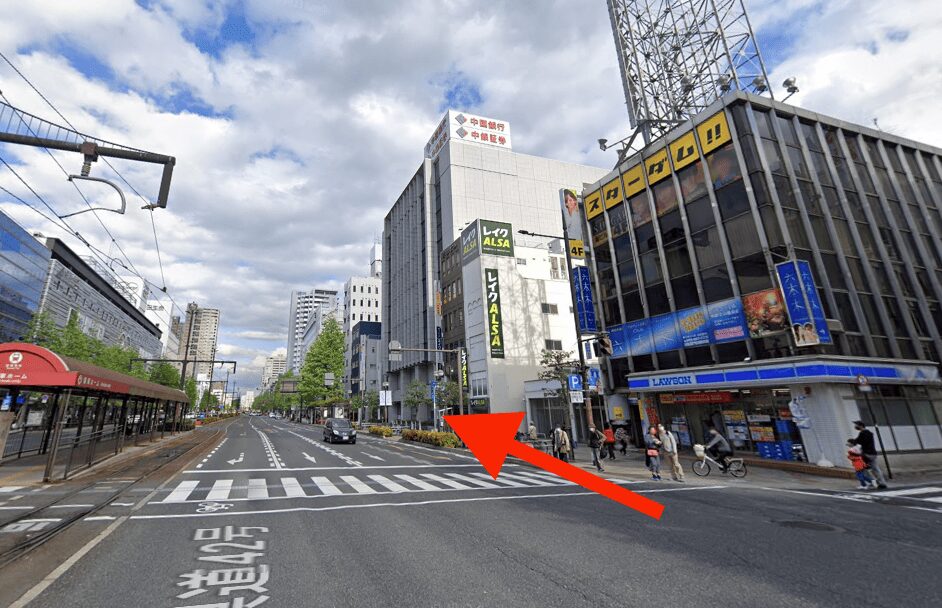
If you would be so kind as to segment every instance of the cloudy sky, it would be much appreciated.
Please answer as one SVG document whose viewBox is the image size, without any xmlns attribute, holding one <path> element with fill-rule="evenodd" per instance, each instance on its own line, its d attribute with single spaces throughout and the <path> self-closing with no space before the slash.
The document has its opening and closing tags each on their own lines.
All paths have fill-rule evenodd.
<svg viewBox="0 0 942 608">
<path fill-rule="evenodd" d="M 154 214 L 163 265 L 156 255 L 149 214 L 134 200 L 125 216 L 100 216 L 137 270 L 159 286 L 165 283 L 178 306 L 190 301 L 221 309 L 220 354 L 240 361 L 239 387 L 255 386 L 265 356 L 285 346 L 290 290 L 318 286 L 338 288 L 350 274 L 366 274 L 370 244 L 381 234 L 383 217 L 421 161 L 422 148 L 447 106 L 510 120 L 517 151 L 608 168 L 615 152 L 601 153 L 594 142 L 600 137 L 620 140 L 629 130 L 605 0 L 323 0 L 29 0 L 0 0 L 0 49 L 79 130 L 113 141 L 177 157 L 169 207 Z M 746 0 L 774 84 L 796 75 L 801 91 L 790 102 L 868 126 L 876 117 L 882 129 L 942 147 L 942 64 L 937 60 L 942 18 L 936 0 L 905 0 L 895 3 L 866 0 Z M 81 209 L 82 200 L 44 150 L 0 146 L 0 152 L 60 214 Z M 1 61 L 0 90 L 18 108 L 58 121 L 49 106 Z M 59 236 L 62 231 L 0 191 L 0 207 L 28 229 Z M 155 197 L 160 173 L 155 167 L 113 160 L 119 171 L 146 196 Z M 71 225 L 98 249 L 124 259 L 95 218 L 87 214 L 71 219 Z M 0 183 L 32 203 L 38 202 L 5 168 L 0 168 Z M 115 195 L 91 186 L 82 186 L 89 199 L 110 207 Z M 72 173 L 81 167 L 78 155 L 61 154 L 58 160 Z M 100 161 L 91 175 L 115 177 Z M 88 251 L 73 239 L 79 254 Z"/>
</svg>

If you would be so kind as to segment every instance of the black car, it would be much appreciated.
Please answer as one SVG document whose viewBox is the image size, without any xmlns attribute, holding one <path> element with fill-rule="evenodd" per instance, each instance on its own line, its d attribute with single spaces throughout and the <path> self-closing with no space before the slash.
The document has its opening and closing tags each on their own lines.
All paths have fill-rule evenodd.
<svg viewBox="0 0 942 608">
<path fill-rule="evenodd" d="M 331 443 L 338 442 L 356 444 L 356 431 L 347 419 L 339 418 L 328 418 L 325 423 L 324 428 L 324 441 Z"/>
</svg>

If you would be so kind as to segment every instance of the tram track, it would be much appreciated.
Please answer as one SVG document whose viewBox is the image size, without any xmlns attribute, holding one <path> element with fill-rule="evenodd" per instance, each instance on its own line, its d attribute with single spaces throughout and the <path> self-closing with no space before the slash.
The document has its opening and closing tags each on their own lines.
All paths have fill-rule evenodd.
<svg viewBox="0 0 942 608">
<path fill-rule="evenodd" d="M 122 474 L 125 478 L 121 487 L 110 493 L 104 501 L 98 500 L 92 507 L 81 507 L 58 520 L 55 524 L 48 527 L 9 548 L 0 550 L 0 570 L 39 547 L 77 522 L 96 513 L 109 506 L 121 496 L 132 490 L 134 486 L 147 478 L 160 472 L 170 465 L 178 462 L 189 454 L 195 454 L 190 461 L 198 458 L 225 435 L 232 422 L 231 420 L 207 436 L 190 435 L 190 441 L 183 441 L 180 445 L 169 446 L 168 453 L 161 456 L 150 456 L 157 466 L 147 467 L 137 475 L 128 475 L 127 463 L 116 463 L 100 471 L 86 483 L 78 486 L 64 494 L 56 495 L 55 499 L 21 514 L 4 523 L 5 526 L 37 518 L 44 512 L 51 509 L 75 496 L 107 481 L 109 475 Z M 206 449 L 200 451 L 200 446 Z"/>
</svg>

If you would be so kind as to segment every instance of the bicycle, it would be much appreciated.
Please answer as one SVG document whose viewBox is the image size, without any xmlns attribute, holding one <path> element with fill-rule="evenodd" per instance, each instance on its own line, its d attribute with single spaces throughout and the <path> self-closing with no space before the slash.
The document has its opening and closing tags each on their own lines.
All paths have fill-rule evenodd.
<svg viewBox="0 0 942 608">
<path fill-rule="evenodd" d="M 725 469 L 720 463 L 709 456 L 702 445 L 698 444 L 694 446 L 694 450 L 698 458 L 692 465 L 692 470 L 697 476 L 704 477 L 709 475 L 712 469 L 711 463 L 717 466 L 724 474 L 728 472 L 732 476 L 738 478 L 742 478 L 746 476 L 747 470 L 745 463 L 742 458 L 737 458 L 727 457 L 726 460 L 727 465 Z"/>
</svg>

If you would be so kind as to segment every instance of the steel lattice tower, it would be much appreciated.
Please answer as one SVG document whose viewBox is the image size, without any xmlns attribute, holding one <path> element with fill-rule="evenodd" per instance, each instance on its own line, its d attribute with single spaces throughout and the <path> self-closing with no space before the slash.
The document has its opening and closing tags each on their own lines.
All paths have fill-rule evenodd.
<svg viewBox="0 0 942 608">
<path fill-rule="evenodd" d="M 730 89 L 771 95 L 766 69 L 754 37 L 743 0 L 607 0 L 631 124 L 646 144 L 670 130 L 672 126 L 700 112 Z"/>
</svg>

